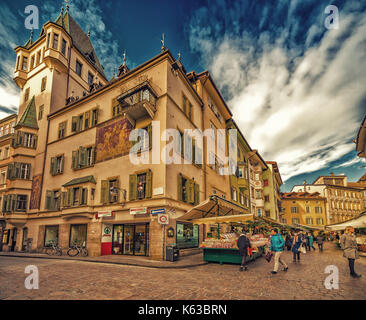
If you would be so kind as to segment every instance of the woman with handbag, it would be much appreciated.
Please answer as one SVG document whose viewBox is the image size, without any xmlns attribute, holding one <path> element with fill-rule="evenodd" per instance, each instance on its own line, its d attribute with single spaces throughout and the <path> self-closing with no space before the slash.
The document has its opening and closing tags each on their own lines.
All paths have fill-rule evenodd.
<svg viewBox="0 0 366 320">
<path fill-rule="evenodd" d="M 346 228 L 345 232 L 342 236 L 340 240 L 341 247 L 343 251 L 343 256 L 348 259 L 349 263 L 350 275 L 355 278 L 360 278 L 361 276 L 362 275 L 357 274 L 354 269 L 354 264 L 356 259 L 359 259 L 356 237 L 354 234 L 354 228 L 350 226 Z"/>
<path fill-rule="evenodd" d="M 300 248 L 302 244 L 302 241 L 300 237 L 298 232 L 296 231 L 293 238 L 292 239 L 292 249 L 291 249 L 293 253 L 293 262 L 297 262 L 296 261 L 300 262 Z"/>
</svg>

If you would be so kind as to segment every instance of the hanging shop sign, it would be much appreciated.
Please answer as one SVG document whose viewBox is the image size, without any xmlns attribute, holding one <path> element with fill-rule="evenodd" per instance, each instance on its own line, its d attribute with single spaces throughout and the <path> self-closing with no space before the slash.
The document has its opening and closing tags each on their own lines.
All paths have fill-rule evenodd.
<svg viewBox="0 0 366 320">
<path fill-rule="evenodd" d="M 170 224 L 169 223 L 169 216 L 166 214 L 159 214 L 158 217 L 158 223 L 164 225 Z"/>
<path fill-rule="evenodd" d="M 156 209 L 150 210 L 150 213 L 151 215 L 164 214 L 166 213 L 166 210 L 163 208 L 159 209 Z"/>
<path fill-rule="evenodd" d="M 130 214 L 134 215 L 141 214 L 147 214 L 148 212 L 147 207 L 142 207 L 140 208 L 131 208 L 130 210 Z"/>
<path fill-rule="evenodd" d="M 112 217 L 114 216 L 114 212 L 112 211 L 101 211 L 97 213 L 97 218 L 106 217 Z"/>
</svg>

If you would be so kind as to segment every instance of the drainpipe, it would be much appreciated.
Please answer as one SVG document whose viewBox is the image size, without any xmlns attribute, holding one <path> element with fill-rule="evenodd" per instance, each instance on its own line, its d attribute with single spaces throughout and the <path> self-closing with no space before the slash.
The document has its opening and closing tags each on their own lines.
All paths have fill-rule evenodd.
<svg viewBox="0 0 366 320">
<path fill-rule="evenodd" d="M 68 97 L 69 87 L 70 72 L 71 56 L 71 45 L 69 49 L 68 62 L 67 83 L 66 94 L 65 103 Z"/>
<path fill-rule="evenodd" d="M 204 195 L 205 201 L 207 198 L 207 169 L 206 165 L 207 155 L 207 148 L 206 141 L 207 140 L 203 139 L 203 159 L 204 181 Z M 202 132 L 204 132 L 204 112 L 205 106 L 203 103 L 202 114 Z M 207 83 L 208 78 L 208 76 L 202 84 L 201 82 L 202 101 L 203 99 L 203 91 L 206 81 Z"/>
</svg>

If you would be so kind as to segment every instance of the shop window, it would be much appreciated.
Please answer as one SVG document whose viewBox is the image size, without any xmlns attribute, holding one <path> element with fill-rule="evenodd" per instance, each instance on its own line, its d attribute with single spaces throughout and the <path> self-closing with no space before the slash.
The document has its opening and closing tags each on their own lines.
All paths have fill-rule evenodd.
<svg viewBox="0 0 366 320">
<path fill-rule="evenodd" d="M 91 147 L 84 148 L 86 147 L 80 147 L 79 149 L 72 152 L 72 169 L 76 170 L 85 168 L 93 166 L 95 162 L 95 147 Z"/>
<path fill-rule="evenodd" d="M 44 247 L 50 247 L 54 242 L 57 246 L 58 242 L 59 226 L 47 226 L 46 225 L 45 230 Z"/>
<path fill-rule="evenodd" d="M 47 190 L 46 193 L 46 198 L 45 209 L 48 210 L 52 210 L 56 211 L 60 209 L 60 205 L 61 197 L 60 190 L 52 191 Z"/>
<path fill-rule="evenodd" d="M 196 205 L 199 204 L 199 184 L 195 183 L 193 179 L 189 179 L 179 174 L 178 177 L 178 200 L 188 203 Z"/>
<path fill-rule="evenodd" d="M 86 246 L 87 236 L 87 224 L 82 224 L 80 225 L 71 225 L 70 230 L 70 236 L 69 245 L 72 246 L 78 244 L 76 245 L 81 245 L 84 247 Z"/>
<path fill-rule="evenodd" d="M 150 169 L 149 171 L 138 174 L 134 174 L 130 175 L 129 180 L 129 199 L 130 201 L 135 200 L 139 200 L 149 198 L 153 197 L 152 196 L 152 172 Z"/>
<path fill-rule="evenodd" d="M 180 249 L 190 248 L 194 248 L 198 247 L 199 243 L 199 227 L 198 225 L 188 224 L 177 223 L 176 228 L 176 239 L 177 247 Z"/>
</svg>

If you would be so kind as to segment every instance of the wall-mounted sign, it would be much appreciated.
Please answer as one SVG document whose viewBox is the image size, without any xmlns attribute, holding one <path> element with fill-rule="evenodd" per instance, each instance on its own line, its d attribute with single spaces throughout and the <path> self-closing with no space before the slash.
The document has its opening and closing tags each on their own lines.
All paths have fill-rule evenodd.
<svg viewBox="0 0 366 320">
<path fill-rule="evenodd" d="M 154 188 L 153 191 L 153 195 L 163 195 L 164 193 L 164 188 L 162 187 L 158 188 Z"/>
<path fill-rule="evenodd" d="M 156 209 L 150 210 L 150 213 L 151 215 L 164 214 L 166 213 L 166 210 L 163 208 L 159 209 Z"/>
<path fill-rule="evenodd" d="M 97 218 L 106 217 L 112 217 L 114 216 L 114 212 L 112 211 L 101 211 L 97 213 Z"/>
<path fill-rule="evenodd" d="M 139 214 L 147 214 L 148 212 L 147 207 L 142 207 L 140 208 L 131 208 L 130 210 L 130 214 L 134 215 Z"/>
<path fill-rule="evenodd" d="M 174 228 L 170 227 L 167 231 L 167 236 L 170 238 L 174 237 Z"/>
<path fill-rule="evenodd" d="M 169 216 L 166 214 L 159 214 L 158 217 L 158 223 L 164 225 L 170 224 L 169 223 Z"/>
</svg>

